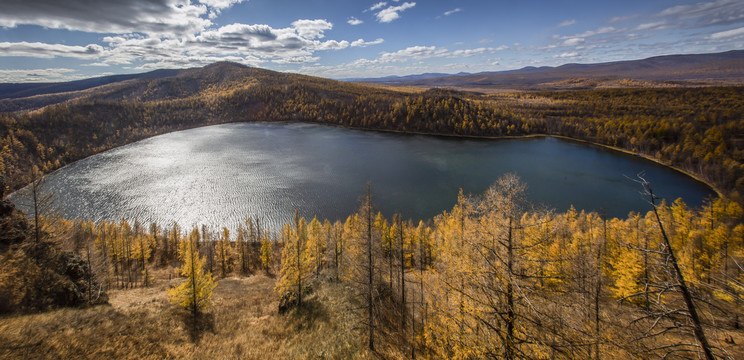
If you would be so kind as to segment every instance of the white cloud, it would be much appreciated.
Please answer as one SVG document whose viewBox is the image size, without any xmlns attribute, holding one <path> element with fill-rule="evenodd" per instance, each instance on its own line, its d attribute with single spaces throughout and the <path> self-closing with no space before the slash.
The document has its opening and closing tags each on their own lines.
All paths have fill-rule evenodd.
<svg viewBox="0 0 744 360">
<path fill-rule="evenodd" d="M 447 49 L 442 48 L 438 48 L 435 46 L 413 46 L 391 53 L 383 52 L 379 58 L 373 61 L 384 63 L 406 61 L 412 58 L 415 59 L 424 59 L 433 57 L 446 56 L 448 53 Z"/>
<path fill-rule="evenodd" d="M 579 54 L 575 52 L 566 52 L 568 53 L 563 53 L 559 55 L 555 55 L 554 58 L 574 58 L 579 56 Z"/>
<path fill-rule="evenodd" d="M 368 42 L 360 38 L 358 40 L 351 42 L 350 46 L 355 47 L 365 47 L 380 44 L 384 42 L 384 39 L 380 38 L 376 39 L 376 40 Z"/>
<path fill-rule="evenodd" d="M 638 31 L 660 30 L 666 28 L 667 25 L 665 21 L 657 21 L 659 22 L 655 22 L 640 24 L 633 30 Z"/>
<path fill-rule="evenodd" d="M 576 37 L 578 38 L 574 38 L 566 39 L 563 43 L 563 45 L 568 46 L 576 46 L 581 44 L 585 42 L 584 38 L 580 38 Z"/>
<path fill-rule="evenodd" d="M 463 10 L 460 8 L 455 8 L 455 9 L 448 11 L 444 12 L 443 16 L 448 16 L 454 14 L 458 12 L 460 12 Z"/>
<path fill-rule="evenodd" d="M 469 57 L 486 53 L 491 53 L 497 51 L 495 48 L 475 48 L 477 49 L 472 49 L 458 50 L 454 51 L 450 56 L 455 57 Z"/>
<path fill-rule="evenodd" d="M 324 36 L 323 32 L 332 28 L 334 26 L 326 20 L 317 19 L 315 20 L 299 20 L 295 21 L 290 25 L 297 30 L 300 37 L 312 39 L 317 38 L 323 38 Z"/>
<path fill-rule="evenodd" d="M 215 9 L 223 9 L 231 7 L 232 5 L 240 3 L 244 1 L 245 0 L 198 0 L 199 3 L 203 4 Z"/>
<path fill-rule="evenodd" d="M 660 12 L 658 16 L 672 20 L 670 22 L 683 26 L 700 27 L 698 26 L 727 25 L 737 23 L 744 20 L 744 3 L 740 0 L 717 0 L 715 1 L 701 2 L 685 5 L 679 5 L 668 8 Z"/>
<path fill-rule="evenodd" d="M 209 10 L 208 19 L 214 19 L 220 14 L 222 10 L 234 6 L 232 5 L 240 3 L 246 0 L 198 0 L 198 2 L 209 7 L 210 12 Z"/>
<path fill-rule="evenodd" d="M 382 52 L 379 57 L 375 59 L 359 59 L 349 64 L 358 67 L 383 64 L 407 62 L 413 60 L 417 61 L 434 58 L 459 58 L 470 57 L 484 54 L 491 53 L 505 49 L 505 47 L 493 48 L 487 48 L 483 47 L 474 49 L 466 49 L 451 51 L 445 48 L 441 48 L 434 46 L 413 46 L 394 52 Z"/>
<path fill-rule="evenodd" d="M 723 31 L 715 33 L 710 36 L 710 38 L 715 40 L 734 37 L 744 35 L 744 27 L 740 27 L 740 28 Z"/>
<path fill-rule="evenodd" d="M 90 44 L 86 46 L 71 46 L 60 44 L 52 44 L 36 42 L 0 42 L 0 53 L 4 56 L 23 56 L 41 58 L 46 58 L 63 57 L 85 59 L 97 59 L 105 53 L 105 49 L 101 46 L 97 44 Z"/>
<path fill-rule="evenodd" d="M 615 27 L 609 26 L 607 27 L 602 27 L 594 30 L 590 30 L 580 34 L 575 37 L 590 37 L 600 35 L 614 33 L 619 31 Z"/>
<path fill-rule="evenodd" d="M 77 80 L 83 77 L 81 76 L 70 74 L 76 71 L 72 69 L 62 68 L 46 68 L 44 69 L 12 70 L 8 70 L 0 69 L 0 81 L 10 83 L 46 82 L 56 82 Z"/>
<path fill-rule="evenodd" d="M 374 11 L 379 9 L 387 5 L 387 2 L 378 2 L 368 9 L 368 11 Z"/>
<path fill-rule="evenodd" d="M 105 55 L 97 65 L 103 64 L 116 65 L 128 65 L 140 63 L 139 69 L 148 69 L 160 67 L 178 68 L 199 66 L 218 61 L 233 61 L 247 65 L 256 66 L 264 61 L 281 64 L 293 64 L 303 62 L 315 62 L 319 59 L 313 55 L 317 51 L 338 50 L 348 48 L 351 44 L 345 40 L 323 40 L 325 31 L 331 29 L 333 25 L 325 20 L 313 20 L 301 19 L 292 23 L 290 27 L 276 29 L 264 24 L 249 25 L 237 23 L 203 31 L 199 34 L 182 39 L 155 38 L 135 35 L 123 35 L 106 37 L 102 40 L 109 45 Z"/>
<path fill-rule="evenodd" d="M 612 17 L 607 21 L 611 23 L 620 22 L 626 21 L 637 18 L 640 16 L 637 14 L 633 14 L 635 15 L 624 16 L 620 16 Z"/>
<path fill-rule="evenodd" d="M 289 64 L 310 63 L 314 63 L 318 61 L 319 59 L 318 57 L 306 56 L 297 56 L 299 57 L 294 57 L 278 59 L 272 61 L 272 62 L 280 64 Z"/>
<path fill-rule="evenodd" d="M 556 25 L 556 27 L 564 27 L 572 25 L 576 23 L 576 20 L 574 19 L 570 19 L 572 20 L 566 20 Z"/>
<path fill-rule="evenodd" d="M 348 21 L 347 19 L 347 23 L 351 25 L 359 25 L 363 23 L 363 21 L 352 16 Z"/>
<path fill-rule="evenodd" d="M 349 42 L 345 40 L 340 41 L 332 40 L 322 42 L 318 41 L 313 42 L 313 46 L 308 46 L 308 49 L 317 50 L 338 50 L 343 49 L 349 47 Z"/>
<path fill-rule="evenodd" d="M 131 33 L 136 32 L 160 36 L 181 36 L 197 33 L 211 25 L 211 21 L 205 17 L 208 13 L 207 6 L 202 4 L 193 4 L 187 0 L 125 0 L 109 1 L 87 0 L 68 1 L 48 0 L 2 0 L 0 4 L 0 26 L 13 27 L 23 24 L 42 26 L 46 28 L 76 30 L 100 33 Z"/>
<path fill-rule="evenodd" d="M 415 6 L 417 4 L 414 2 L 405 2 L 399 6 L 391 6 L 384 9 L 377 13 L 376 15 L 378 22 L 383 23 L 389 23 L 401 17 L 399 13 Z"/>
</svg>

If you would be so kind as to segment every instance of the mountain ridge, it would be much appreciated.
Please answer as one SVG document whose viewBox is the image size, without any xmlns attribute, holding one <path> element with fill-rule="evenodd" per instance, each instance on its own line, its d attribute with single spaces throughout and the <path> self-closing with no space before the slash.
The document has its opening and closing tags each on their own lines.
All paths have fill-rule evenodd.
<svg viewBox="0 0 744 360">
<path fill-rule="evenodd" d="M 568 90 L 602 88 L 744 85 L 744 50 L 731 50 L 725 52 L 701 54 L 682 54 L 655 56 L 643 59 L 586 64 L 569 63 L 553 67 L 547 66 L 538 67 L 530 66 L 519 69 L 494 72 L 464 73 L 453 74 L 431 73 L 373 78 L 355 78 L 327 81 L 362 82 L 395 86 L 444 87 L 470 91 L 489 92 L 501 90 Z M 35 108 L 76 98 L 87 92 L 102 90 L 107 91 L 122 84 L 147 80 L 159 80 L 199 73 L 231 83 L 230 77 L 218 72 L 223 72 L 234 75 L 241 72 L 248 73 L 254 70 L 272 71 L 224 61 L 198 68 L 180 69 L 161 69 L 139 74 L 112 75 L 59 83 L 0 83 L 0 111 L 15 111 Z M 304 75 L 276 72 L 285 76 Z"/>
<path fill-rule="evenodd" d="M 725 52 L 701 54 L 680 54 L 656 56 L 637 60 L 626 60 L 592 64 L 569 63 L 553 67 L 547 66 L 538 67 L 530 66 L 518 69 L 494 72 L 482 72 L 465 75 L 454 74 L 439 77 L 415 78 L 400 77 L 392 81 L 381 78 L 360 79 L 360 81 L 391 85 L 433 87 L 449 87 L 461 89 L 504 89 L 527 90 L 552 90 L 615 87 L 657 87 L 682 86 L 739 85 L 744 84 L 744 50 L 731 50 Z M 564 84 L 571 79 L 575 80 L 573 86 Z M 618 84 L 622 79 L 632 85 Z"/>
</svg>

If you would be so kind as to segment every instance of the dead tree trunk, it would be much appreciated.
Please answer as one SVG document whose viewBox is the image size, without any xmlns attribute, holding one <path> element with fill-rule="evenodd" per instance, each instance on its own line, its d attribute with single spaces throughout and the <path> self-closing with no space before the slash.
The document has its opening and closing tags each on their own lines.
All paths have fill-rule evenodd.
<svg viewBox="0 0 744 360">
<path fill-rule="evenodd" d="M 656 200 L 649 183 L 641 177 L 640 179 L 646 193 L 649 198 L 658 224 L 661 232 L 667 257 L 672 266 L 677 284 L 681 291 L 685 304 L 693 325 L 693 331 L 696 339 L 700 346 L 706 360 L 714 360 L 714 358 L 711 347 L 707 339 L 690 291 L 686 284 L 682 273 L 679 267 L 678 262 L 660 218 L 655 200 Z"/>
</svg>

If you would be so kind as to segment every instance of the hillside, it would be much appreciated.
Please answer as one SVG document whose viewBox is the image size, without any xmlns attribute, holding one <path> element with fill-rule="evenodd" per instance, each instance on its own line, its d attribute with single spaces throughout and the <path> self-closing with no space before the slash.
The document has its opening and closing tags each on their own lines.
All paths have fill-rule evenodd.
<svg viewBox="0 0 744 360">
<path fill-rule="evenodd" d="M 223 62 L 209 65 L 204 67 L 158 73 L 166 76 L 147 76 L 152 73 L 143 74 L 134 78 L 79 90 L 49 93 L 19 98 L 0 100 L 0 111 L 12 112 L 37 109 L 46 106 L 66 102 L 109 101 L 135 103 L 192 99 L 213 100 L 235 92 L 253 87 L 299 84 L 315 87 L 320 86 L 335 86 L 337 90 L 359 92 L 361 86 L 295 74 L 287 74 L 261 69 L 248 67 L 233 63 Z"/>
<path fill-rule="evenodd" d="M 396 87 L 343 82 L 302 75 L 276 72 L 224 62 L 181 71 L 177 75 L 155 79 L 132 79 L 74 92 L 42 95 L 26 98 L 0 100 L 0 136 L 0 170 L 10 191 L 31 182 L 33 165 L 45 173 L 87 156 L 151 136 L 194 127 L 232 122 L 271 121 L 296 121 L 383 131 L 478 137 L 520 136 L 537 134 L 560 135 L 627 150 L 684 170 L 714 185 L 721 192 L 741 201 L 744 191 L 744 143 L 740 140 L 744 130 L 739 120 L 744 112 L 744 87 L 697 87 L 637 89 L 604 89 L 564 92 L 515 92 L 493 95 L 443 89 L 416 91 L 409 87 L 396 91 Z"/>
<path fill-rule="evenodd" d="M 396 78 L 362 79 L 362 81 L 404 86 L 447 87 L 492 92 L 499 89 L 538 90 L 553 90 L 638 87 L 668 87 L 691 86 L 732 85 L 744 84 L 744 49 L 720 53 L 706 54 L 659 56 L 645 59 L 593 64 L 567 64 L 555 67 L 528 67 L 517 70 L 497 72 L 487 72 L 463 75 L 415 78 L 406 77 Z"/>
<path fill-rule="evenodd" d="M 325 285 L 309 297 L 309 307 L 284 317 L 277 312 L 279 297 L 273 290 L 276 281 L 272 275 L 260 274 L 245 276 L 234 275 L 220 280 L 215 290 L 214 303 L 201 327 L 195 333 L 189 331 L 188 315 L 171 305 L 165 290 L 179 283 L 180 279 L 168 279 L 176 271 L 172 268 L 159 269 L 154 286 L 145 288 L 111 290 L 110 304 L 86 308 L 66 308 L 38 314 L 0 318 L 0 358 L 9 359 L 50 358 L 101 359 L 109 358 L 126 359 L 196 359 L 219 358 L 252 359 L 288 359 L 321 358 L 325 355 L 334 358 L 369 358 L 369 353 L 360 341 L 361 330 L 353 328 L 357 316 L 350 308 L 347 286 L 340 284 Z M 388 355 L 398 359 L 404 356 L 392 349 Z"/>
</svg>

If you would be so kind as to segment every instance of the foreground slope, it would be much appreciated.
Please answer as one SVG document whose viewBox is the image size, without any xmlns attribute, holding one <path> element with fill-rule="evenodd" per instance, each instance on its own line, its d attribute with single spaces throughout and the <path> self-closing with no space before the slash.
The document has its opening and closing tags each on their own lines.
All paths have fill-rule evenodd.
<svg viewBox="0 0 744 360">
<path fill-rule="evenodd" d="M 262 274 L 245 277 L 231 277 L 219 280 L 214 297 L 215 306 L 211 309 L 196 333 L 189 332 L 188 314 L 171 306 L 165 290 L 181 281 L 176 279 L 169 281 L 164 268 L 160 275 L 166 277 L 158 280 L 154 287 L 111 291 L 110 305 L 98 306 L 85 309 L 61 309 L 46 313 L 0 318 L 0 358 L 9 359 L 50 358 L 101 359 L 250 359 L 365 358 L 371 357 L 359 340 L 359 330 L 353 328 L 353 312 L 349 309 L 343 284 L 331 284 L 320 289 L 308 299 L 311 305 L 301 311 L 282 316 L 277 313 L 279 298 L 273 290 L 274 278 Z"/>
</svg>

